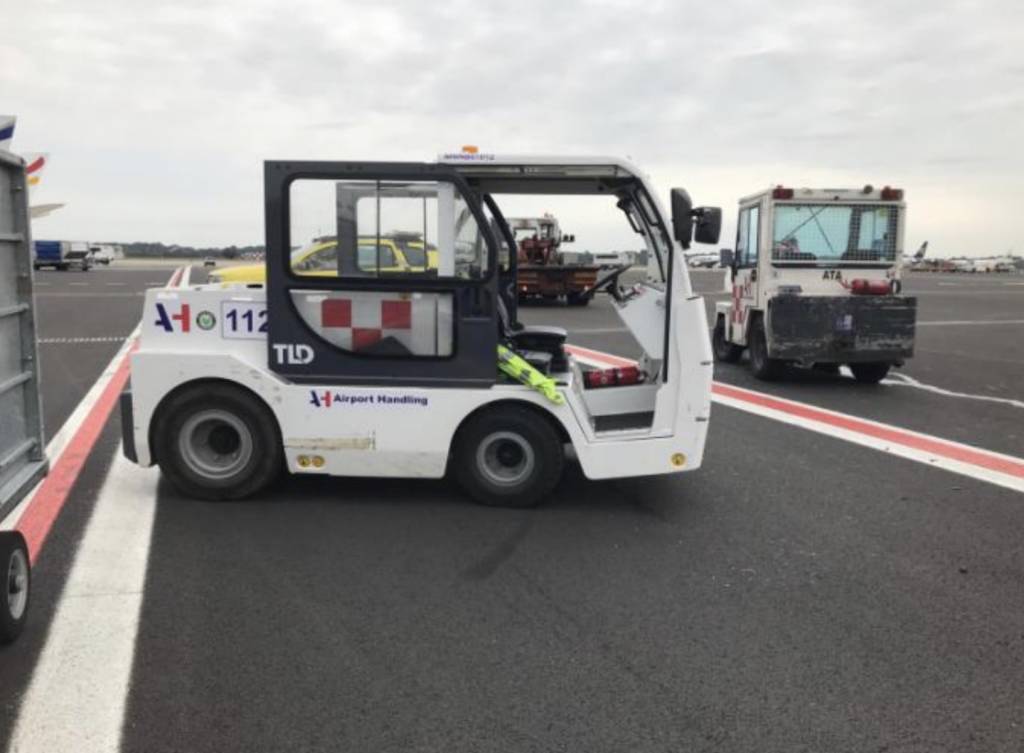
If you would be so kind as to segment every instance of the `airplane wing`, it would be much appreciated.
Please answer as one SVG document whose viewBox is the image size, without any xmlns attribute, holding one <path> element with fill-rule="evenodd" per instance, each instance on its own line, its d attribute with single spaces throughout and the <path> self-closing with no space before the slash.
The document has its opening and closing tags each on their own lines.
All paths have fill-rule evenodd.
<svg viewBox="0 0 1024 753">
<path fill-rule="evenodd" d="M 49 203 L 51 204 L 30 205 L 30 214 L 31 218 L 37 218 L 44 217 L 56 210 L 61 208 L 66 205 L 63 203 Z"/>
</svg>

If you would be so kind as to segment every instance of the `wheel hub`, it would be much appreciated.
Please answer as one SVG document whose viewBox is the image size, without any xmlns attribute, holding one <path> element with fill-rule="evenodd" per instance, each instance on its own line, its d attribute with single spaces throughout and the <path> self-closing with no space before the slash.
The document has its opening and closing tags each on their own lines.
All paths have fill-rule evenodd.
<svg viewBox="0 0 1024 753">
<path fill-rule="evenodd" d="M 254 439 L 248 426 L 234 413 L 219 409 L 210 409 L 197 412 L 186 419 L 178 435 L 178 448 L 182 459 L 192 472 L 208 480 L 218 480 L 230 478 L 245 468 L 251 459 L 254 451 Z"/>
<path fill-rule="evenodd" d="M 521 483 L 533 473 L 536 464 L 536 460 L 532 446 L 526 438 L 517 433 L 509 431 L 493 432 L 482 440 L 476 454 L 477 467 L 483 477 L 493 484 L 503 486 L 513 486 Z"/>
</svg>

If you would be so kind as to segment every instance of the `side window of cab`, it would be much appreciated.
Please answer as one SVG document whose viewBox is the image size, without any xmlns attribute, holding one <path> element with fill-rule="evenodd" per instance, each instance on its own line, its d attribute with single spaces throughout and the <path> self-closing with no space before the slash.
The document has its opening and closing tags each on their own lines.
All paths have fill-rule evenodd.
<svg viewBox="0 0 1024 753">
<path fill-rule="evenodd" d="M 739 215 L 737 233 L 736 258 L 738 267 L 754 267 L 758 264 L 759 241 L 759 204 L 741 209 Z"/>
</svg>

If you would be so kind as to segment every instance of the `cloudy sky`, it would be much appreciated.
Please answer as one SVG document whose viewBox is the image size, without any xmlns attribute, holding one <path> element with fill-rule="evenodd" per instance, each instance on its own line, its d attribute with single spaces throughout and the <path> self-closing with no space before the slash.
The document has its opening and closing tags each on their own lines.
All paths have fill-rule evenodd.
<svg viewBox="0 0 1024 753">
<path fill-rule="evenodd" d="M 19 116 L 14 151 L 49 151 L 52 161 L 35 201 L 67 201 L 67 207 L 36 225 L 35 235 L 98 240 L 154 240 L 202 245 L 262 243 L 261 161 L 269 158 L 425 160 L 469 142 L 487 151 L 627 155 L 650 172 L 665 201 L 670 186 L 685 185 L 699 203 L 722 205 L 731 219 L 737 197 L 774 183 L 835 186 L 889 183 L 908 190 L 907 248 L 928 239 L 937 255 L 1024 252 L 1024 231 L 1018 222 L 1024 195 L 1024 4 L 1016 1 L 964 2 L 901 0 L 878 2 L 618 1 L 417 2 L 275 1 L 141 3 L 136 0 L 8 2 L 0 51 L 0 112 Z M 580 215 L 571 221 L 579 239 L 602 224 Z"/>
</svg>

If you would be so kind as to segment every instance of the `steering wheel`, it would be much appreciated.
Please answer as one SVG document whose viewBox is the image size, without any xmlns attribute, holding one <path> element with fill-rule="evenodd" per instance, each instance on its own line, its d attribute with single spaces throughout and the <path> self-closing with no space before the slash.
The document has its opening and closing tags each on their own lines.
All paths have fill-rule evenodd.
<svg viewBox="0 0 1024 753">
<path fill-rule="evenodd" d="M 621 302 L 626 299 L 621 289 L 618 284 L 618 279 L 621 274 L 631 267 L 629 265 L 620 265 L 609 272 L 599 277 L 592 286 L 583 291 L 582 296 L 591 297 L 597 292 L 603 289 L 617 301 Z"/>
</svg>

